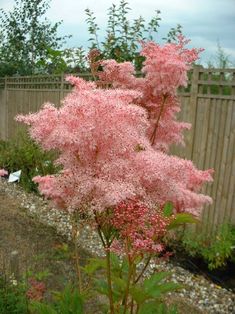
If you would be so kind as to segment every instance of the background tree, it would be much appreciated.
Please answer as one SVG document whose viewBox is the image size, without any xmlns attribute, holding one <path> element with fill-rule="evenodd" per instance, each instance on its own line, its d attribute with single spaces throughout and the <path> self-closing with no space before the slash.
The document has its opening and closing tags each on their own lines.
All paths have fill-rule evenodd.
<svg viewBox="0 0 235 314">
<path fill-rule="evenodd" d="M 45 59 L 41 59 L 37 64 L 37 70 L 51 74 L 72 73 L 88 72 L 88 66 L 86 58 L 86 52 L 82 46 L 78 47 L 72 48 L 67 48 L 60 50 L 51 49 L 47 49 L 47 55 Z"/>
<path fill-rule="evenodd" d="M 227 54 L 226 53 L 224 49 L 222 47 L 219 41 L 217 43 L 217 50 L 215 54 L 207 64 L 208 68 L 217 68 L 224 69 L 228 68 L 233 67 L 235 66 L 234 60 L 231 60 L 231 56 Z"/>
<path fill-rule="evenodd" d="M 100 50 L 103 59 L 114 59 L 119 62 L 128 61 L 133 62 L 137 70 L 141 69 L 144 58 L 139 54 L 140 48 L 140 41 L 146 41 L 153 40 L 159 29 L 159 22 L 161 21 L 159 9 L 155 11 L 155 15 L 148 22 L 141 16 L 131 22 L 128 15 L 131 10 L 126 0 L 121 0 L 119 5 L 112 4 L 112 5 L 108 10 L 108 20 L 104 42 L 99 42 L 98 32 L 100 28 L 96 22 L 96 18 L 94 14 L 90 9 L 86 9 L 87 18 L 86 21 L 88 25 L 88 30 L 90 34 L 90 40 L 91 44 L 90 49 L 95 48 Z M 178 24 L 176 28 L 171 28 L 169 32 L 164 40 L 169 42 L 175 41 L 177 37 L 181 32 L 182 27 Z"/>
<path fill-rule="evenodd" d="M 17 74 L 21 75 L 34 74 L 41 71 L 46 72 L 45 66 L 49 64 L 43 63 L 44 60 L 61 48 L 65 40 L 68 36 L 60 37 L 57 32 L 62 20 L 53 24 L 46 18 L 44 17 L 49 7 L 50 0 L 15 0 L 15 6 L 11 12 L 7 12 L 1 9 L 0 14 L 0 34 L 1 38 L 0 47 L 0 76 Z"/>
</svg>

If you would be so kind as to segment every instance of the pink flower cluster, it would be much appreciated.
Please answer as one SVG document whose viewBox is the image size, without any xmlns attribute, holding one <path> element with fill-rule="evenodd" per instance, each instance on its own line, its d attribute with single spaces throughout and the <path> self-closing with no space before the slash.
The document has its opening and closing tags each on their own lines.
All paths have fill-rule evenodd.
<svg viewBox="0 0 235 314">
<path fill-rule="evenodd" d="M 42 301 L 45 291 L 46 291 L 46 287 L 44 283 L 33 278 L 29 278 L 29 288 L 27 292 L 26 291 L 26 296 L 31 300 L 38 301 Z"/>
<path fill-rule="evenodd" d="M 180 104 L 177 95 L 177 89 L 181 86 L 187 86 L 187 72 L 194 61 L 198 59 L 198 56 L 202 49 L 188 49 L 184 46 L 190 41 L 179 35 L 179 42 L 176 44 L 168 44 L 161 46 L 153 42 L 144 43 L 141 53 L 145 58 L 143 69 L 142 68 L 143 77 L 139 78 L 135 77 L 135 69 L 131 62 L 118 63 L 114 60 L 107 60 L 102 62 L 103 72 L 100 72 L 99 77 L 102 83 L 112 84 L 114 88 L 129 89 L 139 90 L 142 96 L 135 99 L 135 103 L 141 106 L 147 110 L 150 124 L 148 134 L 155 148 L 167 151 L 170 144 L 175 143 L 184 144 L 182 131 L 190 128 L 190 124 L 186 123 L 178 122 L 175 115 L 180 111 Z"/>
<path fill-rule="evenodd" d="M 5 169 L 0 169 L 0 176 L 3 176 L 8 175 L 8 171 L 4 170 Z"/>
<path fill-rule="evenodd" d="M 128 201 L 122 202 L 115 207 L 113 213 L 112 223 L 114 227 L 115 227 L 119 234 L 119 243 L 122 247 L 121 251 L 125 250 L 125 245 L 127 245 L 128 250 L 129 254 L 134 255 L 141 253 L 159 253 L 163 251 L 164 247 L 161 242 L 163 237 L 167 231 L 167 227 L 170 223 L 171 219 L 164 217 L 161 212 L 154 209 L 149 208 L 145 205 L 139 202 L 130 200 Z"/>
</svg>

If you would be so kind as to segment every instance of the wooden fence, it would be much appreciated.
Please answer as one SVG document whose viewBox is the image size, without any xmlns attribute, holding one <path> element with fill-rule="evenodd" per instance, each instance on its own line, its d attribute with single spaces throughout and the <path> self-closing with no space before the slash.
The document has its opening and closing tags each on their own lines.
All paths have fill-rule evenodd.
<svg viewBox="0 0 235 314">
<path fill-rule="evenodd" d="M 180 120 L 192 123 L 192 129 L 185 133 L 185 140 L 186 144 L 185 148 L 173 147 L 172 153 L 184 158 L 191 159 L 199 169 L 215 168 L 214 183 L 204 187 L 203 192 L 210 195 L 213 199 L 213 204 L 204 210 L 203 215 L 204 229 L 209 233 L 215 229 L 218 224 L 225 222 L 235 223 L 235 136 L 234 132 L 235 128 L 235 69 L 204 69 L 201 67 L 195 67 L 189 74 L 189 86 L 185 89 L 179 90 L 179 95 L 181 99 L 182 109 L 178 116 Z M 20 128 L 19 124 L 14 121 L 14 117 L 19 113 L 25 113 L 37 111 L 44 102 L 48 101 L 53 103 L 58 106 L 65 95 L 69 92 L 71 88 L 64 78 L 64 75 L 50 76 L 7 77 L 0 79 L 0 139 L 6 139 L 11 138 Z M 89 73 L 84 78 L 89 79 Z"/>
</svg>

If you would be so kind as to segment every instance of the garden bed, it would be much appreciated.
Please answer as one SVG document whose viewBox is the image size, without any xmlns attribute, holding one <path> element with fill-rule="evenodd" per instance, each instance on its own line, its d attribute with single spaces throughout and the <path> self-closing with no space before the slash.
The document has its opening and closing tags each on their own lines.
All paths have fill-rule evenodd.
<svg viewBox="0 0 235 314">
<path fill-rule="evenodd" d="M 171 261 L 174 265 L 178 265 L 196 275 L 199 274 L 206 278 L 213 283 L 222 287 L 235 293 L 235 263 L 229 260 L 226 265 L 217 269 L 212 270 L 208 269 L 208 266 L 202 258 L 189 256 L 186 252 L 179 251 L 171 257 Z"/>
<path fill-rule="evenodd" d="M 30 256 L 44 254 L 44 250 L 51 255 L 51 248 L 68 241 L 71 235 L 71 227 L 68 215 L 64 212 L 59 211 L 55 209 L 50 209 L 49 204 L 40 197 L 34 194 L 27 194 L 16 184 L 10 184 L 1 178 L 0 183 L 1 211 L 4 218 L 0 223 L 1 241 L 0 239 L 1 250 L 6 256 L 11 251 L 16 249 L 24 251 L 29 244 L 28 252 L 21 255 Z M 155 269 L 162 271 L 168 270 L 172 272 L 172 280 L 184 284 L 185 288 L 180 290 L 176 293 L 172 294 L 170 299 L 175 300 L 179 303 L 180 313 L 203 313 L 214 314 L 229 313 L 234 314 L 235 294 L 217 284 L 213 283 L 200 274 L 195 272 L 191 272 L 172 262 L 162 262 L 157 264 L 151 263 L 148 271 L 151 272 Z M 102 255 L 102 249 L 97 239 L 97 234 L 84 225 L 80 231 L 80 242 L 81 246 L 84 250 L 81 251 L 84 258 L 90 254 L 97 255 Z M 71 279 L 74 273 L 67 262 L 59 268 L 52 262 L 52 272 L 56 271 L 67 276 L 69 273 Z M 21 231 L 26 235 L 27 241 L 21 235 Z M 10 240 L 14 245 L 10 246 Z M 32 262 L 28 258 L 28 264 Z M 26 265 L 23 261 L 22 265 Z"/>
</svg>

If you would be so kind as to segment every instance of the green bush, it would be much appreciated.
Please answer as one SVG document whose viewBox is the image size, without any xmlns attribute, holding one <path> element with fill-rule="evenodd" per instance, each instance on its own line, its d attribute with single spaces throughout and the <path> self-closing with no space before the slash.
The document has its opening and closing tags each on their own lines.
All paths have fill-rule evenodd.
<svg viewBox="0 0 235 314">
<path fill-rule="evenodd" d="M 17 136 L 10 140 L 6 141 L 0 141 L 0 167 L 6 170 L 10 173 L 15 171 L 22 170 L 20 181 L 20 185 L 27 191 L 32 191 L 37 192 L 37 186 L 32 180 L 33 177 L 39 175 L 45 175 L 55 173 L 59 170 L 59 167 L 56 167 L 53 163 L 56 157 L 56 152 L 44 152 L 34 141 L 30 139 L 26 132 L 21 131 Z"/>
<path fill-rule="evenodd" d="M 50 303 L 37 302 L 33 301 L 31 303 L 30 307 L 33 312 L 33 313 L 38 314 L 70 314 L 68 313 L 75 314 L 80 314 L 84 313 L 83 308 L 83 301 L 84 303 L 83 297 L 79 292 L 78 290 L 69 285 L 65 287 L 64 291 L 55 293 L 54 302 Z"/>
<path fill-rule="evenodd" d="M 0 313 L 3 314 L 24 314 L 29 313 L 28 311 L 28 307 L 27 300 L 25 294 L 25 286 L 21 284 L 14 285 L 9 282 L 7 282 L 4 278 L 0 276 Z"/>
<path fill-rule="evenodd" d="M 182 243 L 184 248 L 189 255 L 198 257 L 202 257 L 207 264 L 210 270 L 218 268 L 226 265 L 227 261 L 235 259 L 234 253 L 235 247 L 235 227 L 229 224 L 221 224 L 219 227 L 217 232 L 209 236 L 202 233 L 195 234 L 195 232 L 185 231 L 185 232 L 182 238 Z"/>
</svg>

